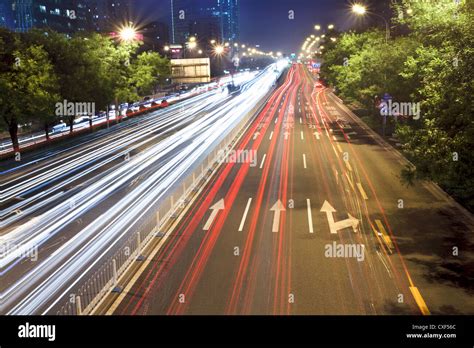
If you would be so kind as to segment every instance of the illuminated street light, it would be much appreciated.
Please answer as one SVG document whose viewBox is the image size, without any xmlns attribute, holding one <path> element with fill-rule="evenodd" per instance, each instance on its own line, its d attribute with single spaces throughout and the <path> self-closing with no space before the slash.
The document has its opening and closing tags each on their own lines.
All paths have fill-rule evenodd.
<svg viewBox="0 0 474 348">
<path fill-rule="evenodd" d="M 352 12 L 360 16 L 362 16 L 368 13 L 367 9 L 364 5 L 358 4 L 357 3 L 352 6 Z M 386 18 L 381 15 L 374 13 L 370 13 L 370 15 L 376 16 L 382 19 L 384 22 L 386 26 L 386 33 L 385 40 L 387 44 L 390 37 L 390 26 Z"/>
<path fill-rule="evenodd" d="M 280 57 L 282 56 L 282 52 L 277 52 L 277 56 Z"/>
<path fill-rule="evenodd" d="M 197 43 L 195 41 L 191 41 L 187 43 L 188 48 L 191 49 L 191 50 L 196 48 L 197 47 Z"/>
<path fill-rule="evenodd" d="M 164 46 L 164 51 L 169 51 L 170 49 L 170 47 L 168 46 Z"/>
<path fill-rule="evenodd" d="M 198 53 L 199 54 L 201 55 L 203 52 L 202 50 L 199 50 Z"/>
<path fill-rule="evenodd" d="M 130 42 L 136 39 L 137 37 L 137 33 L 136 29 L 131 26 L 128 26 L 121 29 L 120 28 L 119 35 L 120 39 L 125 42 Z"/>
<path fill-rule="evenodd" d="M 220 56 L 221 55 L 223 54 L 225 50 L 224 47 L 225 46 L 219 45 L 215 47 L 214 50 L 215 54 Z"/>
<path fill-rule="evenodd" d="M 190 37 L 189 40 L 189 42 L 196 42 L 196 38 L 194 37 Z"/>
<path fill-rule="evenodd" d="M 321 26 L 319 25 L 315 25 L 314 29 L 318 31 L 321 30 Z"/>
<path fill-rule="evenodd" d="M 210 41 L 211 44 L 215 44 L 216 43 L 216 39 L 215 41 L 214 39 Z"/>
<path fill-rule="evenodd" d="M 333 24 L 329 24 L 331 25 L 328 25 L 328 29 L 330 30 L 334 29 L 335 26 Z"/>
<path fill-rule="evenodd" d="M 367 12 L 367 8 L 363 5 L 357 3 L 352 6 L 352 12 L 356 13 L 358 15 L 363 15 Z"/>
</svg>

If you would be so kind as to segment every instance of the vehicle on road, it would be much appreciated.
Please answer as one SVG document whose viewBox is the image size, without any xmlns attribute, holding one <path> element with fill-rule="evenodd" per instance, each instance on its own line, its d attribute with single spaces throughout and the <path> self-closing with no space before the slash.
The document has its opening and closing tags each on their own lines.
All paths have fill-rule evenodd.
<svg viewBox="0 0 474 348">
<path fill-rule="evenodd" d="M 61 123 L 57 125 L 52 127 L 52 131 L 50 131 L 54 134 L 61 133 L 67 130 L 68 128 L 66 124 L 67 123 L 62 122 Z"/>
</svg>

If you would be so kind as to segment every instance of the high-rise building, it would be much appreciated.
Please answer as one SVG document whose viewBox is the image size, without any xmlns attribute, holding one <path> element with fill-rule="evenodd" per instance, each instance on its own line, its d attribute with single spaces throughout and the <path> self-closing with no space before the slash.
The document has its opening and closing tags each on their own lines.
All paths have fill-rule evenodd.
<svg viewBox="0 0 474 348">
<path fill-rule="evenodd" d="M 13 29 L 20 32 L 24 32 L 27 31 L 33 27 L 32 0 L 11 0 L 11 6 L 13 21 Z"/>
<path fill-rule="evenodd" d="M 63 0 L 59 1 L 55 0 L 33 0 L 32 12 L 33 16 L 33 20 L 32 22 L 34 27 L 47 28 L 60 32 L 71 34 L 80 31 L 86 31 L 94 28 L 93 21 L 93 13 L 89 6 L 91 2 L 90 0 Z"/>
<path fill-rule="evenodd" d="M 219 18 L 220 22 L 221 36 L 224 41 L 237 41 L 239 38 L 239 7 L 238 0 L 216 0 L 215 6 L 211 10 L 212 15 Z"/>
<path fill-rule="evenodd" d="M 200 1 L 186 0 L 171 0 L 171 38 L 173 43 L 182 44 L 191 36 L 196 36 L 199 40 L 203 40 L 213 39 L 217 41 L 236 41 L 239 37 L 239 7 L 238 0 L 204 0 Z"/>
<path fill-rule="evenodd" d="M 143 26 L 139 28 L 140 33 L 143 37 L 143 42 L 144 44 L 142 49 L 147 50 L 159 50 L 163 49 L 165 45 L 169 44 L 169 28 L 167 24 L 161 22 L 155 21 Z"/>
<path fill-rule="evenodd" d="M 100 8 L 102 18 L 101 23 L 103 30 L 114 30 L 118 27 L 125 25 L 132 21 L 131 12 L 131 0 L 98 0 L 106 3 Z"/>
<path fill-rule="evenodd" d="M 11 5 L 11 1 L 9 0 L 0 0 L 0 27 L 3 27 L 13 29 L 13 22 Z"/>
<path fill-rule="evenodd" d="M 0 0 L 0 26 L 5 26 L 20 32 L 24 32 L 34 27 L 43 28 L 49 28 L 59 32 L 71 34 L 80 31 L 112 31 L 130 21 L 130 0 Z"/>
</svg>

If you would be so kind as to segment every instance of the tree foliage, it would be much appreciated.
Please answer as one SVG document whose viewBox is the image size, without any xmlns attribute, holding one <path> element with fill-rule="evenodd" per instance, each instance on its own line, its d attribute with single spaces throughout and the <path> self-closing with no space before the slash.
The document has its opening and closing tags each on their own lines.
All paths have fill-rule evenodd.
<svg viewBox="0 0 474 348">
<path fill-rule="evenodd" d="M 33 30 L 27 33 L 19 34 L 1 29 L 0 34 L 0 127 L 9 131 L 14 147 L 18 151 L 17 128 L 24 124 L 40 125 L 48 133 L 48 128 L 63 119 L 69 122 L 71 132 L 76 115 L 55 115 L 55 105 L 65 101 L 75 103 L 89 103 L 95 106 L 96 111 L 103 110 L 112 103 L 116 105 L 122 102 L 137 101 L 141 95 L 150 93 L 170 75 L 170 61 L 154 52 L 145 52 L 138 55 L 139 43 L 122 44 L 109 37 L 95 33 L 87 34 L 80 33 L 72 38 L 49 30 Z M 92 128 L 92 118 L 90 124 Z"/>
<path fill-rule="evenodd" d="M 394 5 L 397 16 L 393 21 L 408 29 L 408 34 L 392 37 L 388 44 L 383 43 L 383 33 L 376 30 L 359 33 L 344 33 L 332 48 L 325 52 L 321 74 L 347 100 L 360 102 L 368 109 L 374 110 L 373 97 L 387 92 L 398 102 L 420 102 L 421 119 L 398 124 L 397 133 L 403 145 L 403 151 L 417 168 L 404 171 L 402 177 L 411 180 L 433 180 L 470 209 L 474 210 L 474 161 L 472 155 L 474 148 L 474 109 L 472 99 L 474 92 L 474 17 L 474 1 L 432 0 L 423 1 L 403 0 Z"/>
</svg>

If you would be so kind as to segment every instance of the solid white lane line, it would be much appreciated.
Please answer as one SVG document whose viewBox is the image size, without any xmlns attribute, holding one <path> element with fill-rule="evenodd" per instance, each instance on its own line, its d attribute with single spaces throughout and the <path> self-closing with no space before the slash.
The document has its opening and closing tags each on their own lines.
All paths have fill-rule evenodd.
<svg viewBox="0 0 474 348">
<path fill-rule="evenodd" d="M 306 170 L 307 167 L 306 156 L 307 155 L 303 154 L 303 161 L 304 167 Z"/>
<path fill-rule="evenodd" d="M 252 198 L 249 198 L 248 202 L 245 209 L 241 222 L 239 228 L 239 232 L 243 231 L 243 229 L 246 219 L 248 213 L 252 200 Z"/>
<path fill-rule="evenodd" d="M 302 130 L 301 133 L 301 140 L 304 140 L 304 134 Z"/>
<path fill-rule="evenodd" d="M 308 217 L 309 229 L 309 233 L 314 233 L 313 224 L 311 208 L 311 204 L 310 199 L 307 199 L 307 209 Z"/>
<path fill-rule="evenodd" d="M 261 162 L 260 169 L 262 169 L 267 155 L 265 153 L 264 155 Z"/>
</svg>

